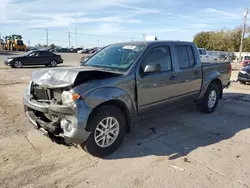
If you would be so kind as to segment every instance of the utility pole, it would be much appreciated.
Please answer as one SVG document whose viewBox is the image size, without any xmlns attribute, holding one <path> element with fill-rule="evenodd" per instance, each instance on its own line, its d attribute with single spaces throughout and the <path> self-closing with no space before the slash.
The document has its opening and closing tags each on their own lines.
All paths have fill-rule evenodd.
<svg viewBox="0 0 250 188">
<path fill-rule="evenodd" d="M 2 47 L 2 42 L 1 31 L 0 33 L 0 49 L 3 50 Z"/>
<path fill-rule="evenodd" d="M 30 48 L 30 40 L 28 40 L 28 45 Z"/>
<path fill-rule="evenodd" d="M 71 35 L 70 37 L 70 31 L 68 31 L 68 36 L 69 48 L 71 48 L 71 43 L 70 39 Z"/>
<path fill-rule="evenodd" d="M 145 40 L 145 36 L 142 32 L 143 40 Z"/>
<path fill-rule="evenodd" d="M 248 7 L 247 7 L 244 14 L 244 21 L 242 31 L 241 41 L 240 45 L 239 56 L 239 63 L 241 63 L 241 59 L 243 46 L 243 42 L 245 34 L 246 24 L 247 20 L 247 16 L 249 12 L 248 9 Z"/>
<path fill-rule="evenodd" d="M 78 43 L 77 34 L 77 28 L 75 28 L 75 32 L 76 40 L 76 49 L 78 47 Z"/>
<path fill-rule="evenodd" d="M 48 29 L 46 29 L 46 36 L 47 46 L 48 48 Z"/>
</svg>

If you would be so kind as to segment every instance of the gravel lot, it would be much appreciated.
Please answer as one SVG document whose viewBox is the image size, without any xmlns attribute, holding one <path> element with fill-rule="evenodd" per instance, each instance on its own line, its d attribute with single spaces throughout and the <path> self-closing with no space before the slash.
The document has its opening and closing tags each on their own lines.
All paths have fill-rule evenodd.
<svg viewBox="0 0 250 188">
<path fill-rule="evenodd" d="M 178 110 L 162 113 L 156 116 L 135 123 L 133 132 L 127 136 L 123 145 L 117 152 L 105 159 L 100 159 L 92 157 L 79 148 L 55 144 L 35 130 L 25 117 L 22 104 L 22 97 L 31 75 L 34 70 L 44 69 L 46 67 L 29 67 L 18 69 L 13 69 L 3 66 L 3 52 L 0 56 L 0 156 L 0 187 L 103 187 L 111 188 L 123 187 L 166 187 L 170 188 L 185 187 L 213 187 L 218 188 L 223 187 L 232 188 L 250 187 L 250 128 L 249 120 L 250 98 L 250 85 L 241 85 L 237 83 L 233 83 L 230 89 L 224 90 L 224 96 L 215 113 L 207 115 L 197 111 L 194 104 Z M 62 54 L 65 61 L 64 66 L 77 66 L 82 55 L 76 54 Z M 237 73 L 235 70 L 232 77 L 236 77 Z"/>
</svg>

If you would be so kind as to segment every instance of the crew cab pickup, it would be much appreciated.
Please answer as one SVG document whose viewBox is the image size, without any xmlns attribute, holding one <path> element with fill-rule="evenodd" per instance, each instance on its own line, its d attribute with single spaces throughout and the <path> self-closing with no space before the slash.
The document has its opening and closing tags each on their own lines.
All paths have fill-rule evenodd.
<svg viewBox="0 0 250 188">
<path fill-rule="evenodd" d="M 223 94 L 223 89 L 228 88 L 230 84 L 231 65 L 229 62 L 213 63 L 201 63 L 198 51 L 195 45 L 191 42 L 171 41 L 144 41 L 140 42 L 119 43 L 108 45 L 85 61 L 80 67 L 72 68 L 58 68 L 42 70 L 33 72 L 31 81 L 24 95 L 23 101 L 26 116 L 33 125 L 44 134 L 55 140 L 59 139 L 66 144 L 75 144 L 79 145 L 93 156 L 102 157 L 106 156 L 114 152 L 121 144 L 125 135 L 133 127 L 133 122 L 140 119 L 164 110 L 187 103 L 195 102 L 199 110 L 205 113 L 211 113 L 216 109 L 217 105 Z"/>
</svg>

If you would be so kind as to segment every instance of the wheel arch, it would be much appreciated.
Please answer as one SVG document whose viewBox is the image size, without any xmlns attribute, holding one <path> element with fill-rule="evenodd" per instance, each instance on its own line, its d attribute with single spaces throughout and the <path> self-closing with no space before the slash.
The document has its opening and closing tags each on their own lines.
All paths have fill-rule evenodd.
<svg viewBox="0 0 250 188">
<path fill-rule="evenodd" d="M 213 84 L 218 86 L 219 92 L 219 99 L 222 99 L 223 92 L 223 88 L 221 80 L 218 78 L 216 78 L 212 80 L 209 85 Z"/>
<path fill-rule="evenodd" d="M 86 127 L 87 132 L 89 130 L 89 126 L 94 114 L 95 114 L 95 113 L 100 107 L 107 106 L 114 106 L 121 110 L 121 113 L 122 111 L 125 117 L 127 128 L 127 132 L 130 132 L 131 130 L 132 119 L 131 114 L 129 111 L 128 107 L 126 105 L 123 101 L 115 99 L 111 99 L 113 100 L 109 100 L 102 103 L 98 105 L 94 108 L 92 110 L 90 114 L 89 115 Z"/>
</svg>

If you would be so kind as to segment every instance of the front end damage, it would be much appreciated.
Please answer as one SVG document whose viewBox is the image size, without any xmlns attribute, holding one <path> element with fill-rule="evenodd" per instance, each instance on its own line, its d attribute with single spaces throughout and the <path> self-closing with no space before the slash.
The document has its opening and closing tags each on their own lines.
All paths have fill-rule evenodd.
<svg viewBox="0 0 250 188">
<path fill-rule="evenodd" d="M 62 95 L 62 89 L 45 89 L 41 88 L 33 83 L 30 84 L 24 95 L 23 101 L 25 113 L 29 120 L 34 126 L 37 129 L 43 134 L 49 137 L 54 141 L 61 144 L 80 144 L 86 141 L 90 133 L 85 129 L 87 122 L 88 115 L 91 111 L 80 98 L 72 102 L 71 106 L 63 103 L 61 95 Z"/>
<path fill-rule="evenodd" d="M 25 113 L 29 120 L 34 126 L 34 127 L 53 140 L 63 144 L 81 144 L 85 142 L 90 134 L 86 129 L 88 118 L 92 110 L 89 106 L 85 104 L 84 99 L 79 94 L 75 94 L 72 88 L 80 84 L 99 79 L 107 78 L 119 75 L 115 73 L 111 72 L 97 70 L 93 68 L 73 68 L 71 69 L 56 69 L 39 71 L 33 73 L 31 81 L 23 97 L 23 101 Z"/>
</svg>

